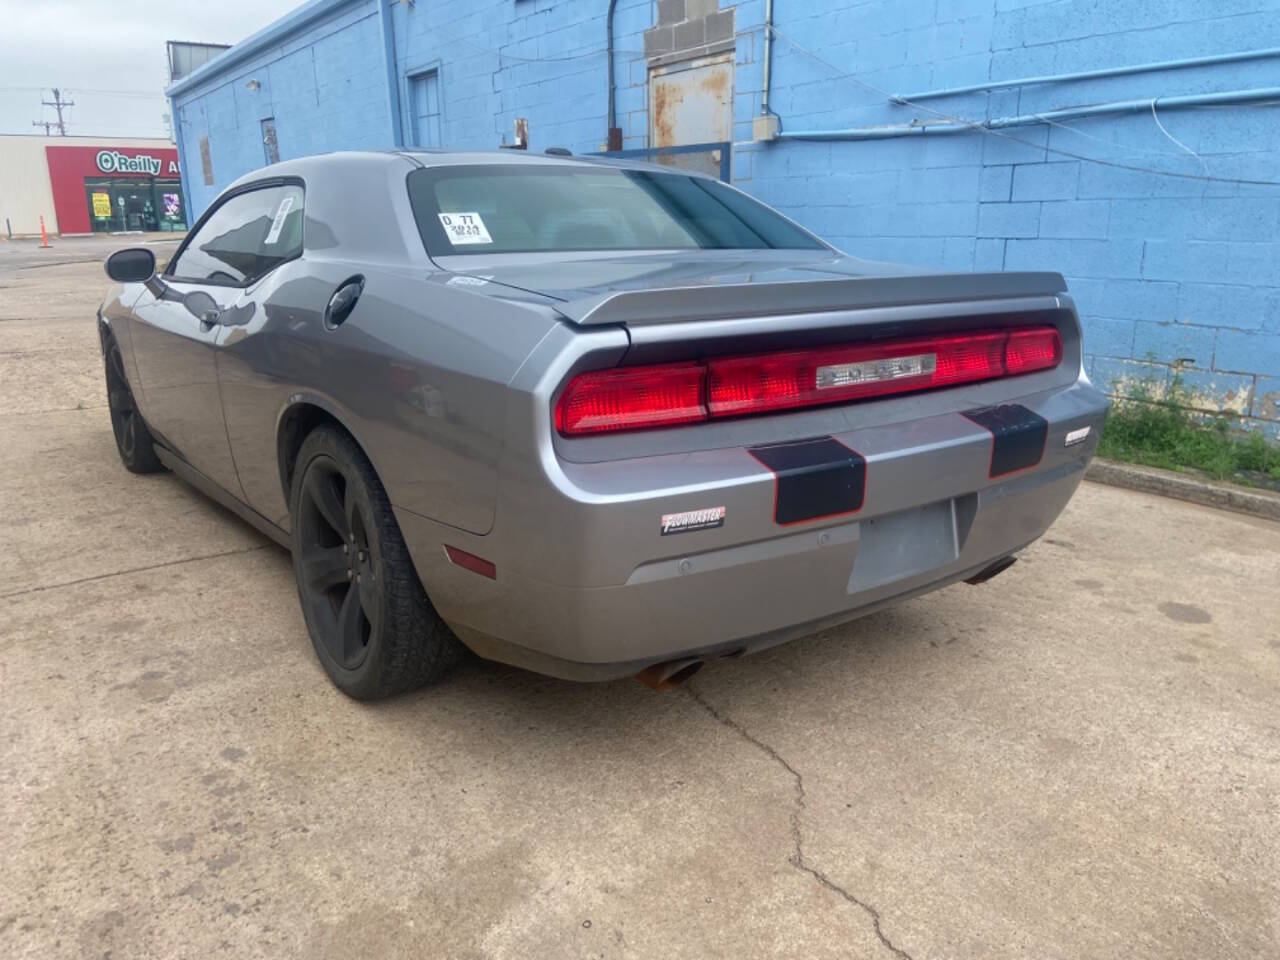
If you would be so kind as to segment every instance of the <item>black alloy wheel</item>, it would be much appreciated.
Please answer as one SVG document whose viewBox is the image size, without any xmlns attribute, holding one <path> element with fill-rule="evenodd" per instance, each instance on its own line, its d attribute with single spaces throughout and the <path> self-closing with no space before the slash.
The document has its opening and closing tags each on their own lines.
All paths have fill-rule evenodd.
<svg viewBox="0 0 1280 960">
<path fill-rule="evenodd" d="M 122 354 L 117 342 L 112 336 L 105 345 L 106 382 L 110 417 L 119 455 L 126 468 L 135 473 L 151 473 L 164 469 L 155 452 L 153 439 L 138 409 L 126 375 Z"/>
<path fill-rule="evenodd" d="M 425 593 L 383 487 L 366 456 L 350 435 L 335 426 L 316 427 L 304 440 L 294 465 L 290 497 L 293 563 L 304 619 L 320 662 L 337 687 L 354 699 L 373 699 L 395 694 L 436 680 L 455 662 L 463 647 L 436 612 Z"/>
<path fill-rule="evenodd" d="M 337 462 L 328 456 L 318 456 L 306 467 L 295 521 L 300 529 L 299 584 L 304 603 L 312 610 L 317 637 L 333 660 L 345 670 L 356 671 L 365 660 L 378 615 L 377 580 L 370 552 L 368 529 L 370 523 L 357 504 L 351 484 Z"/>
</svg>

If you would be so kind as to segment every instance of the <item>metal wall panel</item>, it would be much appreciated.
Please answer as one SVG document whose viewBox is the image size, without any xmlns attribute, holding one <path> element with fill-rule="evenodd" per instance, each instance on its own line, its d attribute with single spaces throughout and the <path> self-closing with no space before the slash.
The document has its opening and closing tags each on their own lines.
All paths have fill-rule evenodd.
<svg viewBox="0 0 1280 960">
<path fill-rule="evenodd" d="M 650 146 L 657 148 L 731 141 L 733 122 L 733 61 L 731 56 L 720 56 L 670 65 L 650 72 Z M 718 151 L 658 155 L 654 159 L 658 162 L 719 176 L 722 157 L 715 155 Z"/>
</svg>

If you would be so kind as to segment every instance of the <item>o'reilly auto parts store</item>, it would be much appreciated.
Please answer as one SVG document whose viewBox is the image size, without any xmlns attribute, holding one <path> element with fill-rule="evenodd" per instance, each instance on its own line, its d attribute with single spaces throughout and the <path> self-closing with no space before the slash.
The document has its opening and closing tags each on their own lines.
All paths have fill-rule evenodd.
<svg viewBox="0 0 1280 960">
<path fill-rule="evenodd" d="M 187 224 L 177 152 L 171 142 L 161 139 L 110 139 L 13 135 L 0 137 L 0 216 L 4 221 L 3 228 L 12 235 L 38 235 L 41 215 L 49 234 L 82 234 L 101 232 L 186 230 Z"/>
</svg>

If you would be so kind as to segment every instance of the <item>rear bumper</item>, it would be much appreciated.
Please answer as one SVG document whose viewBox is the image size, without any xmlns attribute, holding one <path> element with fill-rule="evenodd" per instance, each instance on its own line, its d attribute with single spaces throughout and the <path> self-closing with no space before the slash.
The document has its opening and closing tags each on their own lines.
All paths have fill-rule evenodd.
<svg viewBox="0 0 1280 960">
<path fill-rule="evenodd" d="M 1043 452 L 1036 464 L 992 479 L 993 434 L 958 412 L 831 435 L 865 458 L 865 492 L 856 511 L 783 526 L 774 518 L 778 478 L 744 447 L 595 464 L 544 463 L 530 481 L 507 484 L 492 534 L 475 538 L 403 510 L 397 513 L 424 585 L 440 613 L 479 655 L 568 679 L 599 680 L 631 675 L 652 663 L 691 656 L 718 657 L 759 650 L 862 615 L 888 604 L 969 577 L 1029 544 L 1048 529 L 1074 493 L 1093 454 L 1108 404 L 1083 378 L 1075 384 L 1018 401 L 1048 423 Z M 725 507 L 721 526 L 663 536 L 660 519 L 667 513 Z M 447 543 L 495 562 L 498 578 L 490 580 L 448 563 L 443 548 Z M 1087 439 L 1068 445 L 1067 438 L 1089 426 Z"/>
</svg>

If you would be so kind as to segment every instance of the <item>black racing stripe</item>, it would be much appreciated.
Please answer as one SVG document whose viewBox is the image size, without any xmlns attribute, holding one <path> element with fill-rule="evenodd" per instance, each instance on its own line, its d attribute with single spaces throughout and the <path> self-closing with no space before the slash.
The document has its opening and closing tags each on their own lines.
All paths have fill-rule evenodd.
<svg viewBox="0 0 1280 960">
<path fill-rule="evenodd" d="M 855 512 L 863 506 L 866 482 L 866 459 L 830 436 L 752 447 L 747 451 L 776 475 L 774 522 L 784 525 Z"/>
<path fill-rule="evenodd" d="M 991 432 L 993 440 L 989 471 L 989 477 L 993 478 L 1032 467 L 1040 463 L 1045 450 L 1048 432 L 1048 421 L 1022 405 L 1008 404 L 966 411 L 962 415 Z"/>
</svg>

